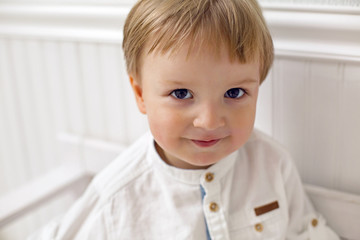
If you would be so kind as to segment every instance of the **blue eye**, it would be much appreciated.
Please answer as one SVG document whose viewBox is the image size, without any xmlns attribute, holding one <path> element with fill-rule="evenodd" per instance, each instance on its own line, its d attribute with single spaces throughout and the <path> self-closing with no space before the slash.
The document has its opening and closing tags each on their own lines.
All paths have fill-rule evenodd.
<svg viewBox="0 0 360 240">
<path fill-rule="evenodd" d="M 187 99 L 192 97 L 192 95 L 189 90 L 185 89 L 177 89 L 173 91 L 172 90 L 171 95 L 174 97 L 178 99 Z"/>
<path fill-rule="evenodd" d="M 224 96 L 227 98 L 231 98 L 235 99 L 240 98 L 245 94 L 245 91 L 243 89 L 239 88 L 234 88 L 230 89 L 226 92 Z"/>
</svg>

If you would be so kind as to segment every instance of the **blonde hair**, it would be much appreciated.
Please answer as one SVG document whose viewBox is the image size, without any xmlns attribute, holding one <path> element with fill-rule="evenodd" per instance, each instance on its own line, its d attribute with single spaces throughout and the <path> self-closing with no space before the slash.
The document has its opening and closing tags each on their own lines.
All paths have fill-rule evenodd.
<svg viewBox="0 0 360 240">
<path fill-rule="evenodd" d="M 128 14 L 124 27 L 123 49 L 128 73 L 135 74 L 139 73 L 140 57 L 144 52 L 145 45 L 148 46 L 148 54 L 156 50 L 162 53 L 173 52 L 179 49 L 186 42 L 190 43 L 188 55 L 196 48 L 201 48 L 206 44 L 217 52 L 220 51 L 220 46 L 227 46 L 231 60 L 236 59 L 243 63 L 255 60 L 258 60 L 260 64 L 260 78 L 261 82 L 265 79 L 273 61 L 273 45 L 271 37 L 262 14 L 261 9 L 256 0 L 139 0 Z"/>
</svg>

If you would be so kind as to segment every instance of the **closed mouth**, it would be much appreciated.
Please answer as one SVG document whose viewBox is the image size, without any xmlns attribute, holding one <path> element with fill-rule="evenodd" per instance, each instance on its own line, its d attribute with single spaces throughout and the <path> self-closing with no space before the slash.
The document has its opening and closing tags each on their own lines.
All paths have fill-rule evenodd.
<svg viewBox="0 0 360 240">
<path fill-rule="evenodd" d="M 203 140 L 196 140 L 192 139 L 191 141 L 196 145 L 200 147 L 209 147 L 213 146 L 218 143 L 221 139 L 205 140 L 207 141 Z"/>
</svg>

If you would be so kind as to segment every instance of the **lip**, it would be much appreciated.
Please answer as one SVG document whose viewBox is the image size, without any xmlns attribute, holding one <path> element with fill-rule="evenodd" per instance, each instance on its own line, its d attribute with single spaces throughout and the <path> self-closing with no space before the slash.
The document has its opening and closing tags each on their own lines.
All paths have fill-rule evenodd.
<svg viewBox="0 0 360 240">
<path fill-rule="evenodd" d="M 203 140 L 196 140 L 192 139 L 191 141 L 196 145 L 200 147 L 206 148 L 204 147 L 210 147 L 215 145 L 222 139 L 218 139 L 206 140 L 207 141 Z"/>
</svg>

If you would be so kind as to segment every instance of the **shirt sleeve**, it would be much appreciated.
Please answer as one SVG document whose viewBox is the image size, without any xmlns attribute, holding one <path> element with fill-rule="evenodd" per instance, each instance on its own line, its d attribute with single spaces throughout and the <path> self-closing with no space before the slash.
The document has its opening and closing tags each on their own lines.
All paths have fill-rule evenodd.
<svg viewBox="0 0 360 240">
<path fill-rule="evenodd" d="M 75 239 L 81 229 L 86 225 L 87 221 L 91 221 L 91 217 L 97 212 L 96 208 L 99 199 L 98 194 L 94 188 L 90 185 L 85 192 L 75 203 L 65 215 L 61 218 L 53 221 L 40 230 L 28 237 L 28 240 L 50 240 L 71 239 Z"/>
<path fill-rule="evenodd" d="M 287 232 L 286 239 L 297 240 L 341 240 L 334 231 L 326 225 L 325 219 L 319 214 L 315 210 L 304 190 L 298 173 L 294 165 L 290 159 L 286 167 L 284 176 L 285 188 L 286 193 L 288 201 L 289 217 L 289 223 Z"/>
</svg>

